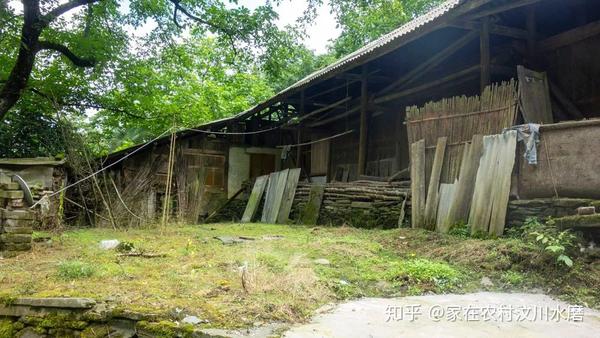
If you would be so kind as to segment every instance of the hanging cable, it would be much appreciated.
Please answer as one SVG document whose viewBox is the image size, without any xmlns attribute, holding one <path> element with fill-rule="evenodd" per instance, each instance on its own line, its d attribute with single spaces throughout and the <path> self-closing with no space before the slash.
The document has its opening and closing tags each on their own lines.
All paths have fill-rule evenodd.
<svg viewBox="0 0 600 338">
<path fill-rule="evenodd" d="M 112 167 L 130 157 L 152 143 L 159 139 L 173 129 L 170 128 L 152 140 L 142 145 L 130 153 L 129 153 L 120 159 L 101 169 L 73 183 L 51 194 L 43 196 L 45 198 L 49 198 L 54 196 L 87 180 Z M 42 200 L 43 198 L 36 202 L 30 207 L 31 209 L 38 205 Z"/>
</svg>

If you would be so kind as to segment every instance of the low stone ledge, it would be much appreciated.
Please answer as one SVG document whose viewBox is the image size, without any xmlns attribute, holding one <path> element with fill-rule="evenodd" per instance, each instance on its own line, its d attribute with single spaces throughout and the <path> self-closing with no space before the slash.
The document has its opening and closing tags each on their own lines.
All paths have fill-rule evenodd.
<svg viewBox="0 0 600 338">
<path fill-rule="evenodd" d="M 35 213 L 27 210 L 4 210 L 2 214 L 2 217 L 6 219 L 21 220 L 34 220 L 35 218 Z"/>
<path fill-rule="evenodd" d="M 10 305 L 20 305 L 36 307 L 55 308 L 78 309 L 91 309 L 96 305 L 96 301 L 92 299 L 86 298 L 18 298 L 13 301 Z"/>
</svg>

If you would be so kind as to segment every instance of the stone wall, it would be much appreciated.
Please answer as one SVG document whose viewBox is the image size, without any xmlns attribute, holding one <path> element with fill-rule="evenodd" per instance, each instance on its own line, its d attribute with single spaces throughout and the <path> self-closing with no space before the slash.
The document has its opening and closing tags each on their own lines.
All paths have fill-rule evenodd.
<svg viewBox="0 0 600 338">
<path fill-rule="evenodd" d="M 598 201 L 590 199 L 564 198 L 554 199 L 549 198 L 545 199 L 514 200 L 509 202 L 507 216 L 507 223 L 509 227 L 522 225 L 525 220 L 530 217 L 535 217 L 541 220 L 543 220 L 549 217 L 557 218 L 577 214 L 577 208 L 584 206 L 597 205 Z"/>
<path fill-rule="evenodd" d="M 137 337 L 221 337 L 202 331 L 184 318 L 170 318 L 164 315 L 136 312 L 121 308 L 114 308 L 105 303 L 98 303 L 92 299 L 80 298 L 20 298 L 18 299 L 4 299 L 0 305 L 0 337 L 20 337 L 35 338 L 58 337 L 120 337 L 124 338 Z"/>
<path fill-rule="evenodd" d="M 35 213 L 25 207 L 23 199 L 25 194 L 20 189 L 18 184 L 11 181 L 6 175 L 0 175 L 0 257 L 13 257 L 22 252 L 31 250 L 33 227 L 35 217 Z"/>
<path fill-rule="evenodd" d="M 410 188 L 406 182 L 396 182 L 392 183 L 365 181 L 356 181 L 348 183 L 328 183 L 326 186 L 317 224 L 339 226 L 345 224 L 349 226 L 371 228 L 379 227 L 386 228 L 398 227 L 403 202 L 409 194 Z M 300 212 L 307 203 L 310 190 L 310 184 L 300 183 L 297 189 L 290 218 L 294 220 L 299 219 Z M 405 208 L 405 223 L 409 217 L 410 203 L 406 203 Z"/>
</svg>

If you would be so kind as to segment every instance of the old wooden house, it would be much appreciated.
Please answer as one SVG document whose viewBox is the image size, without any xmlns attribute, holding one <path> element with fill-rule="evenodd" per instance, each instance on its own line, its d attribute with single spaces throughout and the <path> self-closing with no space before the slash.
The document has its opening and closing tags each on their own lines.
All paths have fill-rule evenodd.
<svg viewBox="0 0 600 338">
<path fill-rule="evenodd" d="M 523 156 L 525 145 L 520 141 L 511 180 L 508 213 L 519 210 L 513 218 L 522 221 L 526 200 L 543 198 L 528 212 L 542 216 L 569 213 L 588 200 L 558 201 L 562 198 L 600 199 L 600 152 L 600 97 L 600 2 L 593 0 L 448 0 L 432 10 L 292 85 L 271 98 L 238 115 L 177 133 L 174 151 L 170 152 L 171 139 L 168 135 L 132 155 L 136 147 L 111 154 L 104 165 L 128 158 L 111 168 L 111 176 L 132 211 L 141 219 L 153 218 L 162 209 L 170 154 L 175 159 L 172 178 L 174 210 L 187 221 L 196 222 L 239 191 L 247 181 L 283 168 L 302 168 L 301 181 L 314 183 L 349 182 L 364 180 L 386 181 L 390 178 L 409 178 L 411 144 L 424 140 L 423 186 L 430 186 L 439 138 L 445 137 L 446 155 L 440 163 L 439 184 L 453 184 L 459 177 L 465 146 L 477 135 L 499 134 L 506 128 L 529 123 L 540 124 L 537 148 L 537 164 L 529 164 Z"/>
</svg>

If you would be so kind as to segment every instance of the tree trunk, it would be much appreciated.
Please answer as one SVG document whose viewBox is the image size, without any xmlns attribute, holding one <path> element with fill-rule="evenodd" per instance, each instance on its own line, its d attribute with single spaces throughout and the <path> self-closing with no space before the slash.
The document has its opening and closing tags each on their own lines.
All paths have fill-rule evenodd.
<svg viewBox="0 0 600 338">
<path fill-rule="evenodd" d="M 35 56 L 39 48 L 39 38 L 43 25 L 40 19 L 39 2 L 36 0 L 23 1 L 24 7 L 24 22 L 21 35 L 21 41 L 18 56 L 15 65 L 12 70 L 0 93 L 0 121 L 2 121 L 8 112 L 17 102 L 26 86 L 34 65 L 35 60 Z"/>
</svg>

